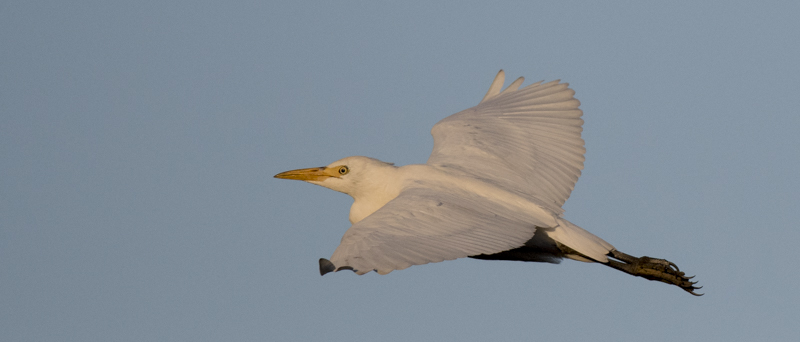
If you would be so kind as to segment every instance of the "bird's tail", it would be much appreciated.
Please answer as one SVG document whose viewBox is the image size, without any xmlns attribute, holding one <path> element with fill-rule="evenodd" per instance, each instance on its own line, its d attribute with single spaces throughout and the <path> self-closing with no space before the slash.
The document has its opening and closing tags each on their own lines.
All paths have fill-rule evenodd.
<svg viewBox="0 0 800 342">
<path fill-rule="evenodd" d="M 549 237 L 565 247 L 569 252 L 564 256 L 579 261 L 608 263 L 607 255 L 610 251 L 616 249 L 611 244 L 596 236 L 576 225 L 564 219 L 557 219 L 558 226 L 551 228 L 542 229 Z"/>
</svg>

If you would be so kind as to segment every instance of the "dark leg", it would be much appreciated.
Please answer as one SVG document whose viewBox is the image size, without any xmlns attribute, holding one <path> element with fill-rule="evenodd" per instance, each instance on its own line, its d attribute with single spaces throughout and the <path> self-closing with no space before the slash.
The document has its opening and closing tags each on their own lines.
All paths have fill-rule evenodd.
<svg viewBox="0 0 800 342">
<path fill-rule="evenodd" d="M 611 257 L 606 265 L 629 274 L 678 286 L 684 290 L 696 296 L 702 296 L 693 291 L 703 288 L 694 286 L 695 282 L 690 281 L 691 277 L 686 277 L 684 272 L 681 272 L 675 264 L 663 259 L 652 258 L 645 256 L 638 258 L 615 250 L 611 250 L 607 255 Z M 612 258 L 617 259 L 618 261 L 611 259 Z"/>
</svg>

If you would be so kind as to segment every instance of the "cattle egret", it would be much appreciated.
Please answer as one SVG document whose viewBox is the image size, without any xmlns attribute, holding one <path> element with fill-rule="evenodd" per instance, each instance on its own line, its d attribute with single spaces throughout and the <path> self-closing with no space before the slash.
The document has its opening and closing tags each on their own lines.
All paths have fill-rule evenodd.
<svg viewBox="0 0 800 342">
<path fill-rule="evenodd" d="M 330 259 L 319 259 L 320 274 L 342 270 L 351 270 L 360 275 L 372 271 L 383 274 L 417 265 L 465 257 L 493 260 L 512 260 L 557 263 L 563 258 L 603 264 L 629 274 L 678 286 L 692 294 L 699 288 L 673 263 L 663 259 L 629 256 L 607 242 L 563 218 L 562 205 L 568 198 L 583 169 L 585 148 L 582 138 L 582 112 L 567 83 L 539 82 L 520 89 L 523 79 L 519 78 L 501 92 L 505 74 L 501 69 L 479 105 L 444 118 L 432 128 L 434 148 L 426 164 L 399 167 L 375 159 L 357 156 L 342 159 L 323 167 L 300 169 L 276 174 L 276 178 L 300 180 L 348 194 L 354 199 L 349 216 L 351 226 Z"/>
</svg>

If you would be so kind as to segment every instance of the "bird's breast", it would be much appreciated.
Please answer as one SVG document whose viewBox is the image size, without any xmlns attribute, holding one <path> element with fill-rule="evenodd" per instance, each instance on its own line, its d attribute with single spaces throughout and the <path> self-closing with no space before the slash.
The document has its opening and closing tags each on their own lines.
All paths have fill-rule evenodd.
<svg viewBox="0 0 800 342">
<path fill-rule="evenodd" d="M 358 222 L 367 217 L 382 207 L 386 203 L 382 203 L 362 200 L 360 201 L 356 199 L 352 205 L 350 211 L 349 217 L 349 221 L 353 224 Z"/>
<path fill-rule="evenodd" d="M 353 196 L 354 200 L 350 210 L 349 219 L 352 225 L 359 222 L 381 208 L 399 195 L 402 190 L 404 184 L 403 179 L 396 177 L 382 177 L 387 182 L 377 183 L 369 187 L 369 191 L 363 191 Z"/>
</svg>

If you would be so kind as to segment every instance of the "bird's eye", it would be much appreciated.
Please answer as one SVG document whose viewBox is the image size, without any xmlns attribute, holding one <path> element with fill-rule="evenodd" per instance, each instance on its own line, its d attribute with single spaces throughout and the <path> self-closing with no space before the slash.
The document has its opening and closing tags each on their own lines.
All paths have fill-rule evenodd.
<svg viewBox="0 0 800 342">
<path fill-rule="evenodd" d="M 349 168 L 346 166 L 340 166 L 338 170 L 338 172 L 340 175 L 344 175 L 348 173 L 349 172 Z"/>
</svg>

